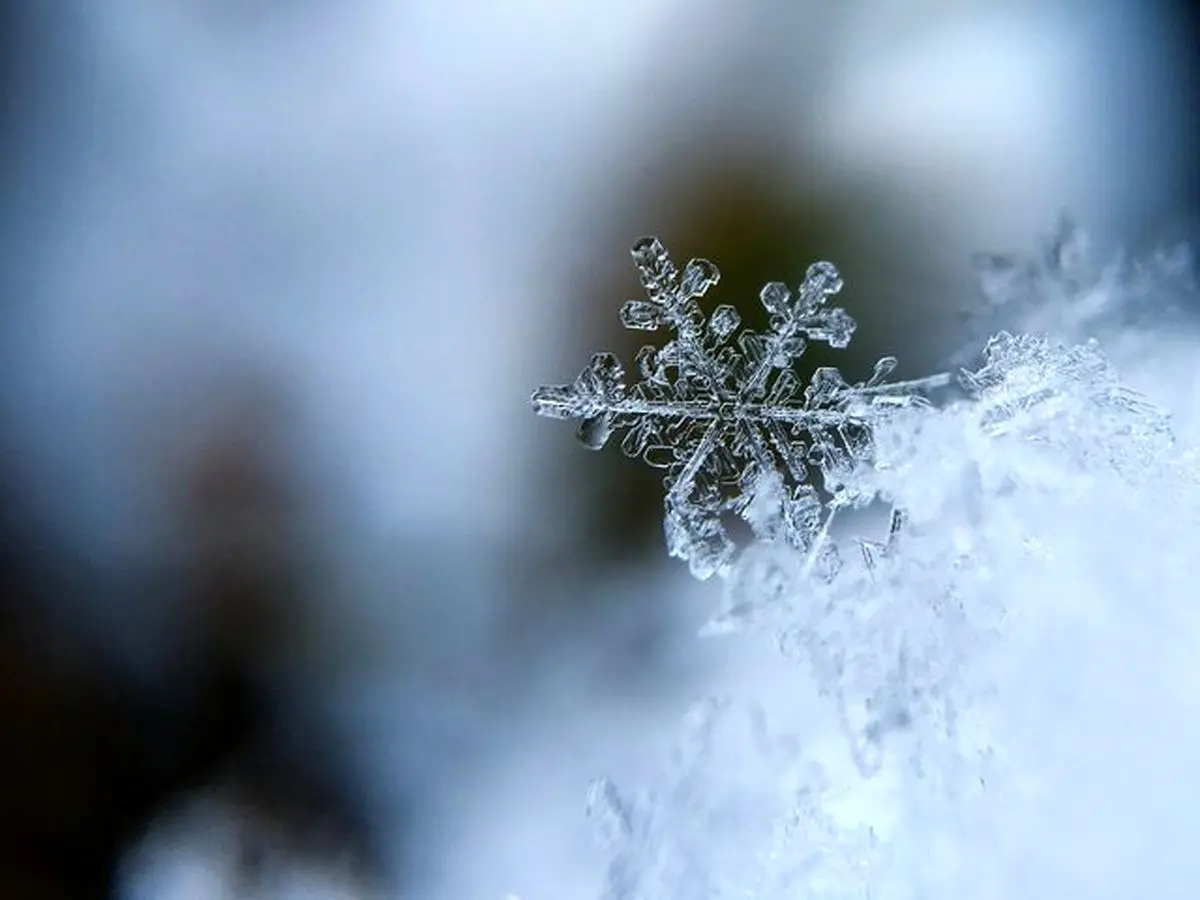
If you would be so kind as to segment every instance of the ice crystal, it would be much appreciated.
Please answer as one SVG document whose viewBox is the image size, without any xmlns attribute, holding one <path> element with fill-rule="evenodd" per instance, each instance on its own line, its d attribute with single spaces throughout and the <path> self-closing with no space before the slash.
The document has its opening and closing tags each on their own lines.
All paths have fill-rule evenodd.
<svg viewBox="0 0 1200 900">
<path fill-rule="evenodd" d="M 1120 252 L 1103 253 L 1092 236 L 1069 216 L 1062 215 L 1052 233 L 1042 240 L 1035 253 L 980 253 L 973 258 L 980 284 L 980 297 L 964 309 L 972 339 L 954 361 L 960 364 L 973 363 L 986 339 L 1003 330 L 1046 333 L 1075 342 L 1100 337 L 1108 338 L 1130 329 L 1162 328 L 1164 324 L 1179 318 L 1197 294 L 1191 249 L 1185 244 L 1175 244 L 1139 258 Z"/>
<path fill-rule="evenodd" d="M 944 376 L 904 382 L 886 381 L 898 362 L 891 356 L 878 361 L 869 380 L 851 384 L 833 367 L 818 367 L 806 384 L 795 370 L 810 341 L 845 349 L 856 326 L 844 309 L 829 304 L 843 285 L 837 269 L 827 261 L 812 264 L 796 291 L 779 282 L 767 283 L 758 296 L 769 317 L 769 330 L 761 334 L 741 327 L 735 307 L 720 304 L 706 317 L 698 301 L 720 280 L 716 265 L 694 258 L 680 272 L 657 238 L 643 238 L 631 250 L 647 298 L 625 303 L 620 318 L 627 329 L 672 331 L 674 336 L 662 346 L 645 345 L 636 356 L 638 380 L 627 386 L 622 365 L 612 353 L 597 353 L 572 384 L 540 388 L 532 396 L 533 407 L 540 415 L 580 421 L 576 436 L 590 449 L 600 449 L 614 434 L 623 433 L 623 452 L 666 471 L 665 530 L 670 555 L 686 561 L 699 579 L 728 571 L 737 551 L 726 524 L 732 516 L 741 516 L 758 540 L 779 541 L 800 550 L 821 553 L 829 518 L 837 509 L 865 502 L 848 476 L 870 456 L 873 423 L 888 410 L 923 403 L 922 392 L 947 382 Z M 819 564 L 832 573 L 837 562 L 823 553 Z"/>
<path fill-rule="evenodd" d="M 684 732 L 671 761 L 646 790 L 634 794 L 623 792 L 608 778 L 596 778 L 588 792 L 587 814 L 610 857 L 602 900 L 698 900 L 704 898 L 790 897 L 797 898 L 864 897 L 868 880 L 879 875 L 886 856 L 868 829 L 843 829 L 827 809 L 839 793 L 820 765 L 807 758 L 795 736 L 770 732 L 761 708 L 739 706 L 726 699 L 709 698 L 695 705 L 685 718 Z"/>
<path fill-rule="evenodd" d="M 1095 267 L 1083 234 L 1065 225 L 1042 259 L 1023 263 L 992 260 L 988 288 L 1004 323 L 960 377 L 961 395 L 936 405 L 921 401 L 922 390 L 942 379 L 887 386 L 882 377 L 854 386 L 823 369 L 802 389 L 793 366 L 808 340 L 847 341 L 849 320 L 825 304 L 838 282 L 830 267 L 817 267 L 785 305 L 763 298 L 773 318 L 767 335 L 739 335 L 735 314 L 718 309 L 706 321 L 694 301 L 717 277 L 712 265 L 696 260 L 678 277 L 655 241 L 634 249 L 651 299 L 630 304 L 623 319 L 634 327 L 669 326 L 676 336 L 665 348 L 642 350 L 643 381 L 627 391 L 614 358 L 602 357 L 572 385 L 537 392 L 538 411 L 582 420 L 581 437 L 595 446 L 620 429 L 636 455 L 659 447 L 668 468 L 667 520 L 671 551 L 724 576 L 724 600 L 702 633 L 750 632 L 745 641 L 766 637 L 790 664 L 771 716 L 795 726 L 796 735 L 770 735 L 761 710 L 709 700 L 692 711 L 673 763 L 638 793 L 599 778 L 589 793 L 588 813 L 610 854 L 604 900 L 1044 897 L 1142 894 L 1147 854 L 1179 884 L 1194 883 L 1185 850 L 1156 853 L 1163 802 L 1187 782 L 1200 731 L 1193 728 L 1195 643 L 1200 627 L 1192 598 L 1200 570 L 1200 453 L 1172 432 L 1167 413 L 1124 383 L 1097 339 L 1130 315 L 1129 301 L 1169 305 L 1189 279 L 1180 256 Z M 722 537 L 720 515 L 734 510 L 760 538 L 736 557 L 694 553 L 710 532 L 671 531 L 688 511 Z M 894 510 L 869 538 L 828 530 L 831 515 L 842 505 L 874 500 Z M 1120 789 L 1131 747 L 1140 755 L 1143 780 L 1167 759 L 1160 748 L 1185 728 L 1188 749 L 1150 791 Z M 1171 809 L 1191 823 L 1196 805 L 1189 795 Z M 1098 872 L 1091 843 L 1120 863 Z M 843 561 L 837 546 L 849 540 L 862 550 Z M 1152 841 L 1113 839 L 1136 831 L 1155 835 Z"/>
<path fill-rule="evenodd" d="M 1187 548 L 1200 523 L 1200 476 L 1193 456 L 1180 453 L 1162 412 L 1123 384 L 1098 347 L 1003 333 L 988 341 L 981 366 L 963 375 L 965 398 L 938 408 L 912 406 L 876 423 L 872 460 L 856 478 L 856 489 L 893 504 L 892 521 L 832 578 L 815 577 L 810 554 L 782 542 L 759 542 L 746 550 L 727 574 L 725 603 L 707 627 L 709 634 L 748 630 L 768 635 L 809 680 L 827 707 L 784 716 L 809 731 L 795 736 L 768 734 L 763 711 L 708 700 L 689 715 L 679 753 L 647 790 L 631 794 L 600 778 L 589 794 L 589 813 L 610 854 L 604 900 L 651 900 L 938 897 L 1022 895 L 998 856 L 1000 835 L 1011 842 L 1042 789 L 1013 769 L 1037 770 L 1025 743 L 1026 705 L 1049 690 L 1041 682 L 1025 687 L 1025 663 L 1003 661 L 1016 647 L 1038 652 L 1037 628 L 1073 602 L 1088 616 L 1097 599 L 1063 597 L 1066 567 L 1105 567 L 1096 577 L 1145 584 L 1134 615 L 1180 616 L 1175 603 L 1152 604 L 1156 567 L 1112 565 L 1122 552 L 1097 552 L 1079 524 L 1110 521 L 1117 510 L 1137 525 L 1118 540 L 1159 547 L 1157 563 L 1194 574 L 1197 564 Z M 851 766 L 828 766 L 811 739 L 830 727 L 838 734 Z M 1162 478 L 1187 490 L 1164 496 Z"/>
<path fill-rule="evenodd" d="M 860 540 L 861 562 L 843 569 L 836 580 L 813 579 L 805 556 L 786 546 L 760 544 L 745 552 L 726 580 L 724 602 L 701 633 L 712 635 L 749 630 L 769 633 L 786 656 L 806 664 L 822 692 L 833 699 L 857 766 L 865 776 L 878 769 L 885 737 L 893 733 L 919 733 L 927 722 L 935 726 L 923 744 L 953 739 L 957 712 L 952 687 L 962 693 L 968 660 L 994 641 L 1006 613 L 990 587 L 990 572 L 1002 563 L 983 557 L 987 547 L 1018 548 L 1002 565 L 1029 568 L 1041 545 L 1030 533 L 1015 533 L 995 515 L 1022 489 L 1065 499 L 1080 495 L 1164 470 L 1176 444 L 1166 415 L 1143 396 L 1125 387 L 1096 345 L 1065 345 L 1045 337 L 999 334 L 987 343 L 982 366 L 961 376 L 967 399 L 942 409 L 915 409 L 878 423 L 873 461 L 856 479 L 859 493 L 886 501 L 894 511 L 884 540 Z"/>
</svg>

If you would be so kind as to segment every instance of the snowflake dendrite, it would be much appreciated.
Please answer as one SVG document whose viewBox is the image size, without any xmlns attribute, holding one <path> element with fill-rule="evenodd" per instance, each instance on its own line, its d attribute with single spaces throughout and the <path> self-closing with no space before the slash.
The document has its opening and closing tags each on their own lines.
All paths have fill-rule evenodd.
<svg viewBox="0 0 1200 900">
<path fill-rule="evenodd" d="M 626 328 L 671 331 L 675 335 L 664 346 L 645 345 L 635 357 L 639 380 L 627 387 L 623 367 L 612 353 L 597 353 L 571 385 L 540 387 L 532 396 L 533 407 L 540 415 L 580 421 L 576 436 L 590 449 L 600 449 L 615 433 L 623 433 L 623 452 L 666 471 L 665 530 L 670 555 L 685 560 L 698 579 L 726 573 L 737 551 L 727 526 L 735 515 L 747 522 L 757 540 L 781 540 L 807 553 L 822 550 L 829 519 L 838 508 L 870 500 L 854 488 L 851 474 L 870 455 L 872 423 L 885 409 L 925 402 L 921 392 L 948 382 L 946 375 L 892 384 L 885 380 L 898 363 L 892 356 L 880 359 L 868 381 L 849 384 L 835 367 L 819 367 L 805 384 L 794 369 L 812 340 L 845 349 L 856 326 L 845 310 L 828 302 L 843 286 L 838 270 L 827 261 L 812 264 L 796 291 L 777 281 L 765 285 L 758 296 L 770 318 L 767 332 L 740 330 L 740 316 L 734 307 L 720 304 L 707 317 L 698 302 L 720 278 L 714 263 L 694 258 L 680 272 L 656 237 L 636 241 L 632 253 L 647 299 L 628 301 L 620 311 Z"/>
</svg>

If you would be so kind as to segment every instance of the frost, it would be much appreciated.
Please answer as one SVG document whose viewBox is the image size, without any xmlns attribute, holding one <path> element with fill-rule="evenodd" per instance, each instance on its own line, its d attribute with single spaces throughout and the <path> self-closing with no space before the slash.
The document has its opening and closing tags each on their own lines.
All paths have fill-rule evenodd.
<svg viewBox="0 0 1200 900">
<path fill-rule="evenodd" d="M 980 283 L 980 298 L 963 309 L 973 338 L 956 360 L 960 364 L 973 363 L 982 345 L 992 335 L 1004 330 L 1051 334 L 1076 343 L 1095 338 L 1112 338 L 1125 331 L 1158 328 L 1180 319 L 1188 303 L 1198 296 L 1192 252 L 1185 243 L 1163 248 L 1141 259 L 1119 252 L 1103 253 L 1089 233 L 1064 214 L 1053 231 L 1033 253 L 979 254 L 973 259 Z"/>
<path fill-rule="evenodd" d="M 713 263 L 693 258 L 680 273 L 657 238 L 643 238 L 631 251 L 648 299 L 627 301 L 620 313 L 627 329 L 672 331 L 673 337 L 662 346 L 645 345 L 636 356 L 638 379 L 627 387 L 621 364 L 612 353 L 598 353 L 571 385 L 539 388 L 532 396 L 533 407 L 540 415 L 580 421 L 576 435 L 585 446 L 599 450 L 615 433 L 623 433 L 622 451 L 666 471 L 665 528 L 669 554 L 686 561 L 699 579 L 727 572 L 737 552 L 727 527 L 730 516 L 741 516 L 758 540 L 779 541 L 801 550 L 820 549 L 829 514 L 864 502 L 847 476 L 870 455 L 872 425 L 889 410 L 923 403 L 922 392 L 948 382 L 945 376 L 905 382 L 886 382 L 898 362 L 890 357 L 879 360 L 869 380 L 851 384 L 835 368 L 819 367 L 805 385 L 795 369 L 811 340 L 842 349 L 849 344 L 856 324 L 844 310 L 828 303 L 842 288 L 842 279 L 831 263 L 814 263 L 795 292 L 780 282 L 766 284 L 758 297 L 770 318 L 766 334 L 742 329 L 736 308 L 721 304 L 706 318 L 698 301 L 720 280 Z"/>
<path fill-rule="evenodd" d="M 724 699 L 710 698 L 695 705 L 686 718 L 683 736 L 670 763 L 647 790 L 627 798 L 607 779 L 597 779 L 589 793 L 589 814 L 599 821 L 598 831 L 611 855 L 602 900 L 690 900 L 694 898 L 790 897 L 795 898 L 865 897 L 864 888 L 886 865 L 885 852 L 868 829 L 842 830 L 827 808 L 839 794 L 819 764 L 807 760 L 794 736 L 769 732 L 761 709 L 739 707 Z M 615 819 L 628 824 L 615 834 L 607 825 Z M 716 835 L 728 835 L 731 839 L 714 841 Z"/>
<path fill-rule="evenodd" d="M 723 357 L 737 319 L 715 311 L 706 323 L 679 278 L 644 276 L 652 303 L 684 318 L 638 306 L 625 320 L 672 326 L 672 378 L 653 367 L 628 391 L 611 356 L 566 387 L 539 390 L 540 411 L 584 420 L 583 433 L 646 430 L 677 448 L 667 502 L 668 534 L 682 506 L 720 527 L 720 512 L 737 511 L 759 539 L 712 570 L 724 576 L 722 601 L 701 632 L 773 644 L 797 679 L 782 686 L 770 719 L 796 722 L 791 698 L 807 688 L 819 710 L 805 710 L 796 734 L 771 733 L 766 709 L 710 699 L 691 711 L 678 752 L 650 786 L 632 793 L 599 778 L 589 793 L 589 814 L 609 856 L 604 900 L 750 900 L 1191 895 L 1143 886 L 1147 858 L 1165 872 L 1154 884 L 1191 885 L 1185 836 L 1200 825 L 1192 800 L 1167 801 L 1195 779 L 1186 760 L 1160 775 L 1163 740 L 1196 750 L 1194 664 L 1200 631 L 1193 590 L 1200 577 L 1200 453 L 1174 435 L 1168 415 L 1125 383 L 1099 343 L 1000 330 L 985 342 L 981 357 L 960 375 L 961 396 L 935 407 L 921 393 L 942 378 L 885 387 L 891 361 L 870 381 L 850 387 L 832 370 L 820 370 L 803 389 L 782 350 L 754 396 L 741 393 L 760 369 L 742 349 Z M 783 343 L 813 309 L 828 314 L 812 276 L 791 301 L 769 285 L 762 300 L 776 316 L 763 345 Z M 857 535 L 830 531 L 831 515 L 843 505 L 890 507 L 892 516 Z M 1082 249 L 1061 246 L 1053 279 L 1086 269 Z M 835 440 L 839 457 L 810 453 L 823 440 Z M 693 262 L 705 276 L 692 284 L 713 284 L 715 268 Z M 1128 266 L 1116 305 L 1132 291 Z M 1181 825 L 1158 825 L 1167 806 Z M 788 468 L 794 452 L 813 470 Z M 795 384 L 772 402 L 776 384 Z M 662 395 L 637 393 L 649 381 Z"/>
<path fill-rule="evenodd" d="M 1064 509 L 1081 509 L 1067 523 L 1115 504 L 1135 523 L 1164 512 L 1176 527 L 1199 519 L 1195 501 L 1156 493 L 1165 472 L 1199 496 L 1194 458 L 1179 454 L 1165 418 L 1153 405 L 1124 387 L 1098 348 L 1003 334 L 989 342 L 983 365 L 963 377 L 968 398 L 940 409 L 913 407 L 878 423 L 873 458 L 857 483 L 897 509 L 880 537 L 863 541 L 833 578 L 814 576 L 807 554 L 780 542 L 754 544 L 730 570 L 724 600 L 707 633 L 751 632 L 766 636 L 804 673 L 826 701 L 852 767 L 849 774 L 828 772 L 801 742 L 768 739 L 762 717 L 747 727 L 743 708 L 714 705 L 688 727 L 691 749 L 639 799 L 612 803 L 632 824 L 613 845 L 608 897 L 614 900 L 720 897 L 775 898 L 1016 896 L 997 889 L 1006 877 L 984 853 L 967 863 L 958 858 L 968 837 L 985 846 L 1008 827 L 1014 805 L 1035 801 L 1013 772 L 997 685 L 1004 649 L 1049 612 L 1038 605 L 1052 595 L 1056 569 L 1079 550 L 1076 528 L 1063 529 Z M 844 798 L 864 795 L 870 784 L 883 793 L 873 819 L 846 815 Z M 732 753 L 728 735 L 750 731 L 759 736 Z M 622 796 L 607 783 L 606 796 Z"/>
</svg>

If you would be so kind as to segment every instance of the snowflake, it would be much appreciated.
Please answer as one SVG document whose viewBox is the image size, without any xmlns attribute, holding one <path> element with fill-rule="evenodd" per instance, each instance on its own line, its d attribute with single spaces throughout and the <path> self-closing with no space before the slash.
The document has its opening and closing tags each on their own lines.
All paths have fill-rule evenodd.
<svg viewBox="0 0 1200 900">
<path fill-rule="evenodd" d="M 767 333 L 740 330 L 740 315 L 732 305 L 718 305 L 706 319 L 698 301 L 720 280 L 715 264 L 694 258 L 680 272 L 658 240 L 649 236 L 635 243 L 632 254 L 648 299 L 627 301 L 620 313 L 625 328 L 645 330 L 670 329 L 675 336 L 663 346 L 644 346 L 635 357 L 640 381 L 626 387 L 622 365 L 612 353 L 598 353 L 571 385 L 542 387 L 531 396 L 537 414 L 580 421 L 577 436 L 590 449 L 600 449 L 614 433 L 624 432 L 623 452 L 666 471 L 665 528 L 669 554 L 686 561 L 698 579 L 727 573 L 736 551 L 727 523 L 740 515 L 758 540 L 783 540 L 833 571 L 837 564 L 824 537 L 836 509 L 865 503 L 872 499 L 854 488 L 852 473 L 870 455 L 872 424 L 886 409 L 925 403 L 921 392 L 949 382 L 947 375 L 893 384 L 884 381 L 898 363 L 892 356 L 879 360 L 869 380 L 850 385 L 835 367 L 818 367 L 805 385 L 794 369 L 811 340 L 845 349 L 856 327 L 844 309 L 828 305 L 843 285 L 837 269 L 828 262 L 813 263 L 796 292 L 779 282 L 768 283 L 758 295 L 770 318 Z"/>
</svg>

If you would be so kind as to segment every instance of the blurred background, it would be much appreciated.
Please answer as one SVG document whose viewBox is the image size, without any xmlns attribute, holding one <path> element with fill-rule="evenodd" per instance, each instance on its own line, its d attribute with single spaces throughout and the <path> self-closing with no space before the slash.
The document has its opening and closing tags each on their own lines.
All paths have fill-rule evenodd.
<svg viewBox="0 0 1200 900">
<path fill-rule="evenodd" d="M 972 252 L 1031 248 L 1065 210 L 1103 237 L 1145 247 L 1196 235 L 1196 14 L 1182 3 L 748 0 L 343 0 L 337 3 L 261 0 L 8 1 L 0 13 L 3 304 L 0 308 L 0 895 L 7 897 L 277 897 L 590 897 L 601 862 L 582 827 L 583 788 L 597 771 L 636 770 L 727 658 L 692 635 L 717 596 L 664 554 L 658 475 L 612 452 L 587 454 L 565 425 L 535 418 L 527 398 L 538 384 L 570 382 L 593 350 L 612 349 L 629 362 L 642 340 L 620 328 L 616 311 L 639 291 L 627 249 L 641 234 L 658 234 L 679 261 L 704 255 L 723 270 L 716 297 L 751 314 L 763 281 L 798 282 L 811 260 L 832 259 L 847 279 L 843 300 L 860 328 L 838 365 L 858 378 L 885 352 L 900 356 L 899 378 L 931 373 L 959 348 L 959 305 L 976 291 Z"/>
</svg>

